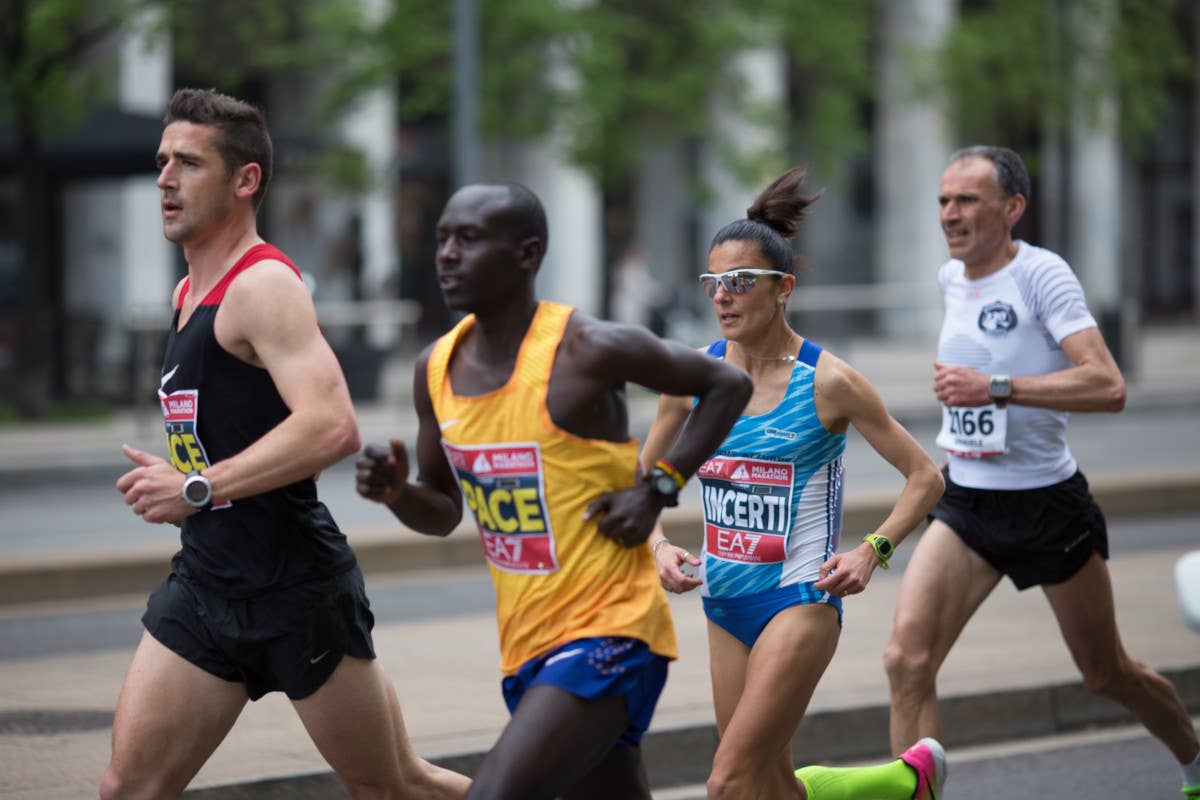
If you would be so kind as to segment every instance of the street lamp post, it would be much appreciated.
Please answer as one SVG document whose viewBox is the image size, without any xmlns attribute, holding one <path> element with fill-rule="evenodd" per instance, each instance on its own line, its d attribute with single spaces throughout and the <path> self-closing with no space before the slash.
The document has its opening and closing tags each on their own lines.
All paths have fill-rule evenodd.
<svg viewBox="0 0 1200 800">
<path fill-rule="evenodd" d="M 454 11 L 455 45 L 454 56 L 453 163 L 452 172 L 454 189 L 478 179 L 479 175 L 478 101 L 479 93 L 479 43 L 478 0 L 455 0 Z"/>
</svg>

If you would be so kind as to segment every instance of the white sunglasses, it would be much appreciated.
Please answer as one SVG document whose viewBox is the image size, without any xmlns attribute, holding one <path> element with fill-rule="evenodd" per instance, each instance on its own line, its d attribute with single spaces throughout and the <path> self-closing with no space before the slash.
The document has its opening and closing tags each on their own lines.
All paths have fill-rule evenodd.
<svg viewBox="0 0 1200 800">
<path fill-rule="evenodd" d="M 715 297 L 718 284 L 730 295 L 742 295 L 749 291 L 756 283 L 758 276 L 771 276 L 782 277 L 788 273 L 776 270 L 752 268 L 736 268 L 720 274 L 706 273 L 699 275 L 700 286 L 710 298 Z"/>
</svg>

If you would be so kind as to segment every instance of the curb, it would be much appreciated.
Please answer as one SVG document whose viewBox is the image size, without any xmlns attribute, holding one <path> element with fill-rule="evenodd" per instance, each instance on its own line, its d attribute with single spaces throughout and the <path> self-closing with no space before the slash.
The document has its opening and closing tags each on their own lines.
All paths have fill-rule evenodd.
<svg viewBox="0 0 1200 800">
<path fill-rule="evenodd" d="M 1069 733 L 1091 727 L 1133 724 L 1133 717 L 1118 704 L 1089 693 L 1079 681 L 1038 687 L 1006 689 L 942 698 L 940 705 L 950 763 L 956 748 L 996 742 Z M 817 712 L 806 715 L 791 743 L 793 763 L 800 764 L 888 759 L 888 705 L 874 705 Z M 714 724 L 650 731 L 643 740 L 642 751 L 652 789 L 704 783 L 719 740 Z M 343 797 L 349 796 L 331 770 L 192 789 L 184 794 L 191 800 L 262 800 Z M 1193 666 L 1161 671 L 1177 688 L 1190 714 L 1200 712 L 1200 666 Z M 430 758 L 434 764 L 468 775 L 474 775 L 486 752 L 469 752 Z"/>
<path fill-rule="evenodd" d="M 33 559 L 9 559 L 0 568 L 0 606 L 38 601 L 79 599 L 106 595 L 147 593 L 160 583 L 168 570 L 170 558 L 177 548 L 173 547 L 121 554 L 63 555 Z M 365 575 L 470 566 L 484 568 L 480 545 L 468 522 L 444 539 L 379 528 L 349 532 L 352 545 Z M 1092 492 L 1107 517 L 1184 513 L 1200 510 L 1200 469 L 1106 473 L 1092 482 Z M 894 492 L 849 493 L 842 508 L 844 531 L 871 531 L 890 511 L 895 498 Z M 702 526 L 699 508 L 669 509 L 661 516 L 664 532 L 677 542 L 695 541 Z"/>
</svg>

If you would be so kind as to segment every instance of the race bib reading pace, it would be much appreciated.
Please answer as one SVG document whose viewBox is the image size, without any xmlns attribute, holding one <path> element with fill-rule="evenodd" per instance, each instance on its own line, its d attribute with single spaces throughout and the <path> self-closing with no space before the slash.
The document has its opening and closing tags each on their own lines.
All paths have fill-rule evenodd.
<svg viewBox="0 0 1200 800">
<path fill-rule="evenodd" d="M 468 505 L 475 517 L 485 552 L 493 567 L 508 572 L 542 574 L 558 570 L 553 536 L 546 504 L 539 444 L 535 443 L 513 443 L 473 446 L 453 445 L 443 440 L 443 447 Z"/>
<path fill-rule="evenodd" d="M 963 458 L 976 459 L 1002 455 L 1008 452 L 1006 443 L 1007 425 L 1007 409 L 998 407 L 994 404 L 968 408 L 943 406 L 943 423 L 935 443 L 951 454 Z"/>
<path fill-rule="evenodd" d="M 204 470 L 210 465 L 206 453 L 197 433 L 198 390 L 179 390 L 168 394 L 160 390 L 159 397 L 164 419 L 171 463 L 178 470 L 185 473 Z"/>
<path fill-rule="evenodd" d="M 785 560 L 787 551 L 787 536 L 791 526 L 791 517 L 794 465 L 790 463 L 737 457 L 713 457 L 696 472 L 703 485 L 703 505 L 705 520 L 705 544 L 707 554 L 723 560 L 754 564 L 777 563 Z"/>
</svg>

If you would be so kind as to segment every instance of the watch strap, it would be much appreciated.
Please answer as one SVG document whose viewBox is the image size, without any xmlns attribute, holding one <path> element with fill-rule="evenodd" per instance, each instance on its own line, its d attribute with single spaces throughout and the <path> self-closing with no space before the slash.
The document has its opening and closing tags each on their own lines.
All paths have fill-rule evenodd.
<svg viewBox="0 0 1200 800">
<path fill-rule="evenodd" d="M 665 506 L 673 507 L 678 505 L 679 500 L 680 488 L 675 478 L 656 464 L 644 477 L 643 481 L 655 498 Z"/>
</svg>

